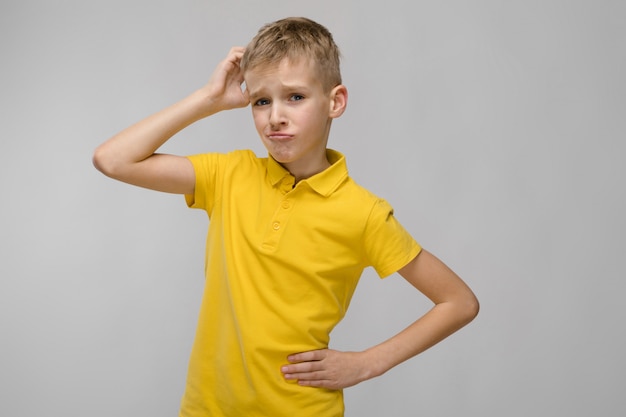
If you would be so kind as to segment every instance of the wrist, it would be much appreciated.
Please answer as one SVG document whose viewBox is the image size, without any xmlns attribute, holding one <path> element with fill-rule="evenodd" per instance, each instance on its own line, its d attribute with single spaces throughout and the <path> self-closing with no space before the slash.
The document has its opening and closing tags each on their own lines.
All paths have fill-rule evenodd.
<svg viewBox="0 0 626 417">
<path fill-rule="evenodd" d="M 386 372 L 389 368 L 386 366 L 384 361 L 380 354 L 379 350 L 375 347 L 366 350 L 362 352 L 364 359 L 364 363 L 366 364 L 365 379 L 369 379 L 374 378 L 380 376 Z"/>
<path fill-rule="evenodd" d="M 210 90 L 204 87 L 197 90 L 187 97 L 187 99 L 197 115 L 197 119 L 201 119 L 212 115 L 222 110 L 219 106 L 219 103 L 214 94 L 212 94 Z"/>
</svg>

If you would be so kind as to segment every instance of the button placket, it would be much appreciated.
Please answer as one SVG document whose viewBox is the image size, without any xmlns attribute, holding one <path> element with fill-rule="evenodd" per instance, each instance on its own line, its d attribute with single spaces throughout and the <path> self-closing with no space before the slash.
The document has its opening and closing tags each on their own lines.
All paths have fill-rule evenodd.
<svg viewBox="0 0 626 417">
<path fill-rule="evenodd" d="M 265 249 L 275 249 L 278 244 L 281 237 L 284 232 L 285 226 L 290 215 L 293 203 L 290 199 L 285 197 L 282 201 L 280 201 L 272 219 L 270 220 L 268 230 L 262 245 Z"/>
</svg>

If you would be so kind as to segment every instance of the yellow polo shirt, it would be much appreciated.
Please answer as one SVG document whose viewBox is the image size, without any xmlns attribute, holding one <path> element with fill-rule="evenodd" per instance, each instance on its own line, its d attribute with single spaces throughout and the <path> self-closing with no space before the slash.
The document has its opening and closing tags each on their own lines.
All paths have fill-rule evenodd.
<svg viewBox="0 0 626 417">
<path fill-rule="evenodd" d="M 389 204 L 358 185 L 349 177 L 344 157 L 336 151 L 328 150 L 328 158 L 332 165 L 324 171 L 296 184 L 293 176 L 272 158 L 258 158 L 250 151 L 237 151 L 226 154 L 203 154 L 189 157 L 196 172 L 195 194 L 186 196 L 188 206 L 206 210 L 210 219 L 206 251 L 206 282 L 180 415 L 186 417 L 343 417 L 343 391 L 298 386 L 283 379 L 280 369 L 289 354 L 329 347 L 329 333 L 344 316 L 362 271 L 371 265 L 382 278 L 395 272 L 419 254 L 420 247 L 396 220 Z"/>
</svg>

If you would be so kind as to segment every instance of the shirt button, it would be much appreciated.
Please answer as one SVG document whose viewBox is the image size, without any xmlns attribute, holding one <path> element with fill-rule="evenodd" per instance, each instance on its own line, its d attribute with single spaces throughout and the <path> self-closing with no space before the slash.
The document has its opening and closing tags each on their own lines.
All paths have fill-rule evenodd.
<svg viewBox="0 0 626 417">
<path fill-rule="evenodd" d="M 279 230 L 280 228 L 280 224 L 279 222 L 275 222 L 272 224 L 272 228 L 275 230 Z"/>
<path fill-rule="evenodd" d="M 284 201 L 282 202 L 282 206 L 284 209 L 288 209 L 290 206 L 290 202 L 288 201 Z"/>
</svg>

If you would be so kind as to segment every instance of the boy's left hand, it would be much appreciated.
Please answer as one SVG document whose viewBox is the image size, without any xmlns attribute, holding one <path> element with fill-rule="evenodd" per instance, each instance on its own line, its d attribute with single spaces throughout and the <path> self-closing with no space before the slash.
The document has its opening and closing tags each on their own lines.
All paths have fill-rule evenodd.
<svg viewBox="0 0 626 417">
<path fill-rule="evenodd" d="M 286 380 L 297 380 L 299 385 L 332 389 L 341 389 L 355 385 L 369 378 L 369 372 L 364 352 L 343 352 L 330 349 L 324 349 L 292 354 L 287 359 L 291 363 L 280 368 Z"/>
</svg>

